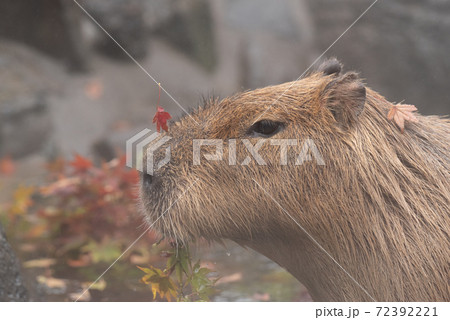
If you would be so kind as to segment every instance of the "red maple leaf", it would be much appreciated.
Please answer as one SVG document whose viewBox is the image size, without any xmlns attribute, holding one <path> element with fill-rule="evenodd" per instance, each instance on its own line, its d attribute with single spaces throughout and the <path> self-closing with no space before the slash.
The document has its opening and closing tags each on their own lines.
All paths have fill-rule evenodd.
<svg viewBox="0 0 450 320">
<path fill-rule="evenodd" d="M 167 120 L 171 119 L 171 117 L 169 113 L 164 111 L 164 110 L 162 107 L 158 106 L 157 111 L 153 119 L 153 123 L 156 123 L 157 128 L 157 132 L 160 132 L 160 128 L 161 128 L 166 131 L 168 131 Z"/>
<path fill-rule="evenodd" d="M 401 104 L 397 104 L 392 106 L 387 116 L 388 119 L 394 121 L 400 129 L 403 134 L 404 130 L 404 127 L 405 121 L 416 122 L 417 124 L 418 120 L 413 113 L 413 112 L 417 110 L 417 108 L 413 105 Z"/>
<path fill-rule="evenodd" d="M 161 91 L 161 86 L 159 83 L 159 94 L 157 106 L 157 111 L 153 119 L 153 123 L 156 123 L 157 128 L 157 132 L 159 133 L 161 128 L 167 132 L 168 130 L 167 122 L 170 118 L 171 120 L 171 115 L 167 112 L 159 105 L 160 101 Z"/>
<path fill-rule="evenodd" d="M 83 157 L 78 154 L 75 154 L 75 158 L 71 163 L 70 161 L 70 166 L 72 166 L 75 170 L 77 172 L 84 172 L 91 168 L 92 166 L 92 162 L 89 160 Z"/>
</svg>

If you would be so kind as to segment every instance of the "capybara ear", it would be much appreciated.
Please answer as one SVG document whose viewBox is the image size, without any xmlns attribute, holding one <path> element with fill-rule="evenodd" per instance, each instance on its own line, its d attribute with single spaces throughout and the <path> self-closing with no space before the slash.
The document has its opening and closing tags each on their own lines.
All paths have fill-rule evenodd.
<svg viewBox="0 0 450 320">
<path fill-rule="evenodd" d="M 335 58 L 331 58 L 326 60 L 319 66 L 318 71 L 318 72 L 322 72 L 325 75 L 339 75 L 342 70 L 342 64 Z"/>
<path fill-rule="evenodd" d="M 323 91 L 326 106 L 332 113 L 336 121 L 342 128 L 347 129 L 351 127 L 356 122 L 358 117 L 361 113 L 363 111 L 366 99 L 366 88 L 359 78 L 357 74 L 353 72 L 349 72 L 328 83 Z"/>
</svg>

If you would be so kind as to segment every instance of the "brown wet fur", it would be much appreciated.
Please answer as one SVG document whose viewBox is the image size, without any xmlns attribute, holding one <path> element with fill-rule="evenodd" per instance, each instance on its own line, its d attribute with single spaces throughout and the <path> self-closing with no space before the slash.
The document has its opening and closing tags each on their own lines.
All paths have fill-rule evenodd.
<svg viewBox="0 0 450 320">
<path fill-rule="evenodd" d="M 313 299 L 317 301 L 390 301 L 450 301 L 450 120 L 434 116 L 417 115 L 420 123 L 407 123 L 403 134 L 386 116 L 392 104 L 379 94 L 365 86 L 356 73 L 341 73 L 336 60 L 325 62 L 321 69 L 294 83 L 287 83 L 246 92 L 221 100 L 212 100 L 191 114 L 170 125 L 172 155 L 170 163 L 156 172 L 151 185 L 141 185 L 141 201 L 148 223 L 161 232 L 182 242 L 201 237 L 212 240 L 229 239 L 262 253 L 285 268 L 307 287 Z M 262 138 L 249 136 L 248 131 L 255 121 L 264 119 L 281 122 L 285 127 L 269 139 L 299 139 L 300 146 L 292 147 L 287 166 L 280 166 L 280 147 L 265 143 L 259 152 L 267 164 L 259 167 L 253 159 L 248 166 L 228 165 L 228 139 L 248 139 L 254 144 Z M 202 147 L 201 166 L 192 166 L 192 139 L 224 139 L 224 161 L 205 161 L 203 154 L 214 152 L 215 148 Z M 323 167 L 309 160 L 297 167 L 293 164 L 304 138 L 312 138 L 326 163 Z M 238 140 L 237 157 L 239 164 L 249 153 Z M 329 253 L 335 261 L 321 249 L 319 245 Z"/>
</svg>

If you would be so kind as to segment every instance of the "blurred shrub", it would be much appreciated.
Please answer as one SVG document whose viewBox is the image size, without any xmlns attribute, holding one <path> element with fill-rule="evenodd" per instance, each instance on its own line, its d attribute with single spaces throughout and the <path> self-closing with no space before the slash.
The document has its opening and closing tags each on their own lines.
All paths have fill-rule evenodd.
<svg viewBox="0 0 450 320">
<path fill-rule="evenodd" d="M 0 218 L 6 227 L 10 239 L 14 239 L 16 246 L 32 247 L 35 254 L 56 259 L 57 263 L 51 263 L 51 274 L 56 270 L 72 268 L 83 272 L 64 272 L 83 281 L 94 281 L 102 271 L 113 262 L 144 232 L 146 227 L 137 211 L 137 186 L 139 178 L 138 171 L 125 167 L 125 156 L 95 167 L 90 160 L 77 155 L 71 162 L 60 159 L 48 164 L 48 182 L 39 187 L 29 186 L 21 186 L 15 191 L 12 202 L 0 210 Z M 164 265 L 164 260 L 168 259 L 164 270 L 153 266 L 140 269 L 147 274 L 140 279 L 152 290 L 154 299 L 158 297 L 162 299 L 183 301 L 208 300 L 214 282 L 206 276 L 212 271 L 200 267 L 199 263 L 193 265 L 187 248 L 170 248 L 167 243 L 151 247 L 156 241 L 156 235 L 150 230 L 122 258 L 116 269 L 123 273 L 132 274 L 137 281 L 139 274 L 136 265 Z M 115 276 L 120 280 L 122 276 L 116 273 Z M 44 263 L 49 259 L 41 259 Z M 128 264 L 120 266 L 124 261 Z"/>
</svg>

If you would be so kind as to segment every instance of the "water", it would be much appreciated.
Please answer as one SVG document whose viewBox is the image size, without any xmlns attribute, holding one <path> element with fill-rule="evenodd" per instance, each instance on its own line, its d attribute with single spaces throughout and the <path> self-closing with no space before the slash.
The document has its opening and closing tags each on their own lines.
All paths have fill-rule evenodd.
<svg viewBox="0 0 450 320">
<path fill-rule="evenodd" d="M 250 249 L 240 247 L 232 242 L 225 242 L 224 245 L 215 244 L 209 245 L 202 243 L 192 245 L 191 250 L 194 262 L 200 259 L 204 266 L 214 271 L 213 276 L 220 277 L 216 285 L 217 293 L 211 297 L 211 301 L 306 301 L 310 300 L 305 288 L 294 278 L 275 263 L 254 251 Z M 100 264 L 77 268 L 70 267 L 63 261 L 58 261 L 50 268 L 23 268 L 32 300 L 37 301 L 74 301 L 91 284 L 85 279 L 95 279 L 106 270 L 109 264 Z M 153 301 L 151 290 L 138 280 L 144 275 L 133 262 L 121 258 L 104 276 L 82 299 L 88 301 Z M 42 253 L 33 252 L 33 257 L 20 256 L 22 261 L 44 257 Z"/>
<path fill-rule="evenodd" d="M 208 267 L 215 270 L 221 278 L 218 282 L 217 287 L 220 291 L 211 299 L 214 301 L 311 301 L 305 288 L 291 275 L 275 263 L 251 249 L 243 248 L 232 242 L 226 242 L 224 247 L 217 244 L 210 247 L 202 247 L 195 252 L 195 255 L 200 257 L 202 261 L 209 263 Z"/>
</svg>

